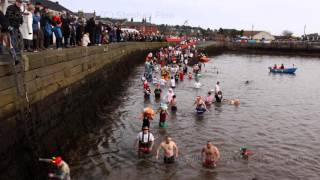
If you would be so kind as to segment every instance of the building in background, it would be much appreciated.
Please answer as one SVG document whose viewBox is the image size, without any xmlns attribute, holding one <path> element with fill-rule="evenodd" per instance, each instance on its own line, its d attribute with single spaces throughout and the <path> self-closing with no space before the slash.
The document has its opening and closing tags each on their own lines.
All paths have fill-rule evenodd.
<svg viewBox="0 0 320 180">
<path fill-rule="evenodd" d="M 134 22 L 132 18 L 130 21 L 126 21 L 121 24 L 121 27 L 124 28 L 135 29 L 142 33 L 149 34 L 157 34 L 159 33 L 157 25 L 148 22 L 144 19 L 143 18 L 142 22 Z"/>
<path fill-rule="evenodd" d="M 260 40 L 260 41 L 262 40 L 271 41 L 275 40 L 275 37 L 271 34 L 269 32 L 263 31 L 243 31 L 243 32 L 242 36 L 248 38 L 246 39 Z"/>
<path fill-rule="evenodd" d="M 56 14 L 58 14 L 62 12 L 70 12 L 68 13 L 72 14 L 74 13 L 70 10 L 66 8 L 60 4 L 59 3 L 58 1 L 54 2 L 49 0 L 30 0 L 30 3 L 36 4 L 34 3 L 38 2 L 42 3 L 43 6 L 48 8 L 48 9 Z"/>
</svg>

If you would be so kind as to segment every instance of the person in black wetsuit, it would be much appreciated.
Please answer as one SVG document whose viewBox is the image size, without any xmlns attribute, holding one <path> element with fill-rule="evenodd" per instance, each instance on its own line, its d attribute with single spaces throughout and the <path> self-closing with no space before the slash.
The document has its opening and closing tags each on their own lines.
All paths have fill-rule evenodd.
<svg viewBox="0 0 320 180">
<path fill-rule="evenodd" d="M 215 96 L 216 102 L 221 103 L 223 98 L 222 92 L 220 90 Z"/>
<path fill-rule="evenodd" d="M 160 99 L 161 97 L 162 90 L 161 89 L 160 84 L 157 84 L 157 87 L 154 91 L 155 97 L 156 99 Z"/>
</svg>

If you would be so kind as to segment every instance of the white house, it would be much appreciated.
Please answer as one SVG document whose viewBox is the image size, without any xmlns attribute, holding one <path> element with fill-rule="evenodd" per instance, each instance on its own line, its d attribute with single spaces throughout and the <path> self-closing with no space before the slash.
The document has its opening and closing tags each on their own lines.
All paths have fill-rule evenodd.
<svg viewBox="0 0 320 180">
<path fill-rule="evenodd" d="M 275 40 L 275 37 L 271 34 L 269 32 L 263 31 L 244 31 L 243 36 L 248 37 L 248 39 L 260 40 L 260 41 L 262 40 L 271 41 Z"/>
<path fill-rule="evenodd" d="M 264 40 L 271 41 L 275 40 L 275 37 L 269 33 L 264 31 L 262 31 L 260 32 L 252 37 L 254 38 L 252 39 L 259 40 Z"/>
</svg>

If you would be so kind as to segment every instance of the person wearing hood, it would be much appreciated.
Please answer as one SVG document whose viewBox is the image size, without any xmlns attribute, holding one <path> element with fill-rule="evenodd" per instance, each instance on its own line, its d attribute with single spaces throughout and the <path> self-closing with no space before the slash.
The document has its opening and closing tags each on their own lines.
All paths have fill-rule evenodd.
<svg viewBox="0 0 320 180">
<path fill-rule="evenodd" d="M 20 27 L 20 32 L 21 32 L 24 43 L 24 47 L 28 52 L 32 52 L 31 48 L 31 44 L 33 39 L 33 15 L 34 9 L 33 5 L 26 5 L 25 3 L 24 9 L 25 7 L 25 11 L 23 13 L 23 23 Z"/>
</svg>

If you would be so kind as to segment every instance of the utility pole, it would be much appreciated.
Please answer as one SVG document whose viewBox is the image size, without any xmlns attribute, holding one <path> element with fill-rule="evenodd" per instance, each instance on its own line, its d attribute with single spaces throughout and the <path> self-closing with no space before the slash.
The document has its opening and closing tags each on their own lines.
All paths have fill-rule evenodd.
<svg viewBox="0 0 320 180">
<path fill-rule="evenodd" d="M 253 38 L 253 36 L 254 32 L 253 34 L 254 29 L 254 25 L 252 23 L 252 28 L 251 41 Z"/>
</svg>

